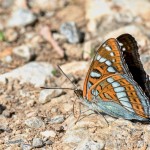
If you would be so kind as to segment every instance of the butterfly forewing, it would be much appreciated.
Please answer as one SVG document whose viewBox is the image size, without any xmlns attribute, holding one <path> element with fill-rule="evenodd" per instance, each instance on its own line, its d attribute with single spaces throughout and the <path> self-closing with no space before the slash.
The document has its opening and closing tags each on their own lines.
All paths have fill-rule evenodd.
<svg viewBox="0 0 150 150">
<path fill-rule="evenodd" d="M 122 57 L 122 55 L 120 49 L 119 51 L 120 47 L 116 39 L 112 38 L 103 43 L 102 45 L 98 50 L 92 62 L 88 72 L 84 83 L 83 92 L 83 96 L 86 97 L 87 95 L 88 90 L 99 80 L 103 79 L 108 76 L 115 73 L 119 73 L 123 74 L 125 73 L 131 76 L 129 72 L 127 67 L 123 67 L 124 64 L 123 63 L 124 61 Z M 93 98 L 90 96 L 89 95 L 88 100 L 90 100 Z"/>
</svg>

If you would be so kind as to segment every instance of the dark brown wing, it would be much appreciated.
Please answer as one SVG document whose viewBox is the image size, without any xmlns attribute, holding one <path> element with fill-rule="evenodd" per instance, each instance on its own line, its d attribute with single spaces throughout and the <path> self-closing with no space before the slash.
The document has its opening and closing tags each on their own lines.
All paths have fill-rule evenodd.
<svg viewBox="0 0 150 150">
<path fill-rule="evenodd" d="M 129 34 L 124 34 L 120 36 L 116 39 L 119 41 L 121 48 L 121 49 L 123 52 L 123 56 L 125 60 L 126 64 L 127 63 L 129 70 L 131 73 L 134 79 L 140 86 L 148 97 L 150 98 L 150 82 L 149 77 L 144 70 L 143 66 L 141 62 L 139 53 L 138 52 L 138 48 L 136 40 Z"/>
</svg>

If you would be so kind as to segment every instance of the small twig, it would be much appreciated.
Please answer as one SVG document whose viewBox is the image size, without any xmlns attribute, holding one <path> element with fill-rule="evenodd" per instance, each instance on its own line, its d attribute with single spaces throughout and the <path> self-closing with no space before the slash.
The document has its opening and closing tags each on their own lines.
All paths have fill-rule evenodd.
<svg viewBox="0 0 150 150">
<path fill-rule="evenodd" d="M 55 50 L 55 52 L 56 50 L 58 54 L 62 57 L 64 57 L 64 51 L 58 44 L 54 39 L 52 36 L 51 32 L 50 31 L 50 27 L 46 26 L 44 26 L 44 28 L 43 26 L 40 32 L 40 33 L 43 37 L 45 39 L 50 43 Z"/>
</svg>

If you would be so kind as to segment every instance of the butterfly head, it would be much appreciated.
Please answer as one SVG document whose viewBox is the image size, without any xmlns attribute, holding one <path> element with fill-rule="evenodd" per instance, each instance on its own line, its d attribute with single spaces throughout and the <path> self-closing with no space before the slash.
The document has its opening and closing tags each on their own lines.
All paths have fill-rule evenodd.
<svg viewBox="0 0 150 150">
<path fill-rule="evenodd" d="M 77 96 L 77 97 L 82 98 L 83 98 L 83 91 L 79 89 L 75 89 L 74 92 Z"/>
</svg>

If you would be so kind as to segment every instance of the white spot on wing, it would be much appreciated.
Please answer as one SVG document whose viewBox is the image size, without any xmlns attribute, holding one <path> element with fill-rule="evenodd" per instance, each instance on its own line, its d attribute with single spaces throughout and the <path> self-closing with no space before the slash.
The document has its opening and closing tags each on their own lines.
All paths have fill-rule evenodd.
<svg viewBox="0 0 150 150">
<path fill-rule="evenodd" d="M 124 107 L 130 111 L 134 112 L 134 110 L 133 110 L 128 98 L 126 96 L 125 98 L 121 98 L 119 99 L 121 104 L 124 106 L 126 106 Z"/>
<path fill-rule="evenodd" d="M 92 85 L 89 81 L 88 83 L 88 87 L 89 89 Z"/>
<path fill-rule="evenodd" d="M 100 77 L 102 75 L 100 73 L 92 71 L 90 74 L 91 77 Z"/>
<path fill-rule="evenodd" d="M 106 47 L 106 43 L 105 42 L 102 46 L 102 47 Z"/>
<path fill-rule="evenodd" d="M 112 52 L 110 52 L 110 56 L 114 56 L 114 53 Z"/>
<path fill-rule="evenodd" d="M 117 71 L 112 67 L 108 67 L 107 70 L 107 71 L 112 73 Z"/>
<path fill-rule="evenodd" d="M 95 96 L 98 96 L 99 92 L 96 90 L 92 90 L 92 94 Z"/>
<path fill-rule="evenodd" d="M 131 108 L 125 106 L 125 108 L 132 112 L 133 112 L 135 111 Z"/>
<path fill-rule="evenodd" d="M 118 42 L 119 46 L 123 46 L 124 45 L 120 42 Z"/>
<path fill-rule="evenodd" d="M 98 60 L 102 57 L 100 55 L 97 55 L 96 60 Z"/>
<path fill-rule="evenodd" d="M 114 88 L 114 91 L 117 92 L 121 92 L 125 90 L 125 88 L 123 87 L 118 87 Z"/>
<path fill-rule="evenodd" d="M 110 83 L 114 82 L 114 79 L 110 77 L 111 78 L 108 78 L 106 79 L 108 83 Z"/>
<path fill-rule="evenodd" d="M 117 87 L 121 85 L 117 82 L 113 82 L 112 85 L 113 87 Z"/>
<path fill-rule="evenodd" d="M 118 99 L 122 97 L 126 97 L 128 95 L 124 92 L 119 92 L 121 93 L 116 93 L 116 94 L 118 98 Z"/>
<path fill-rule="evenodd" d="M 125 88 L 123 87 L 118 87 L 114 88 L 114 91 L 117 92 L 121 92 L 125 90 Z"/>
<path fill-rule="evenodd" d="M 132 108 L 131 104 L 127 102 L 121 101 L 119 102 L 128 110 L 134 112 L 134 110 Z"/>
<path fill-rule="evenodd" d="M 121 49 L 124 51 L 127 49 L 123 48 Z"/>
<path fill-rule="evenodd" d="M 112 47 L 107 46 L 104 48 L 109 51 L 113 50 L 110 48 Z"/>
<path fill-rule="evenodd" d="M 107 59 L 102 57 L 99 61 L 100 62 L 105 62 L 106 60 Z"/>
<path fill-rule="evenodd" d="M 105 62 L 108 66 L 111 66 L 112 63 L 108 60 Z"/>
</svg>

